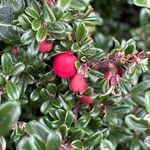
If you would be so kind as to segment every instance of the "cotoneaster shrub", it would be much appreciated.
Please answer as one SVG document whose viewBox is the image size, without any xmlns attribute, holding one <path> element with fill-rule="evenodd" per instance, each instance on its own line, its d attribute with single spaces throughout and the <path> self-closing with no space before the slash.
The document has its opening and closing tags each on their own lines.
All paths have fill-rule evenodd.
<svg viewBox="0 0 150 150">
<path fill-rule="evenodd" d="M 143 8 L 140 16 L 141 24 L 140 31 L 144 31 L 138 38 L 132 33 L 133 39 L 123 40 L 117 40 L 107 33 L 106 40 L 107 45 L 102 45 L 106 48 L 111 47 L 110 51 L 101 49 L 98 41 L 102 41 L 98 39 L 96 27 L 101 26 L 109 28 L 109 25 L 105 22 L 111 22 L 111 17 L 120 16 L 120 14 L 110 14 L 114 9 L 102 8 L 109 14 L 108 18 L 105 15 L 103 20 L 98 13 L 93 10 L 90 0 L 0 0 L 0 37 L 1 45 L 0 90 L 1 101 L 0 108 L 0 150 L 85 150 L 148 150 L 150 147 L 150 92 L 149 63 L 148 59 L 150 55 L 148 47 L 149 8 Z M 128 3 L 145 7 L 149 7 L 149 0 L 128 0 Z M 115 34 L 119 34 L 122 31 L 115 29 Z M 92 1 L 97 7 L 100 3 L 96 1 Z M 118 12 L 122 12 L 123 2 Z M 106 1 L 102 0 L 103 6 L 106 6 Z M 130 31 L 127 32 L 128 36 L 130 36 Z M 131 31 L 136 31 L 136 29 L 132 29 Z M 135 40 L 137 41 L 137 48 Z"/>
</svg>

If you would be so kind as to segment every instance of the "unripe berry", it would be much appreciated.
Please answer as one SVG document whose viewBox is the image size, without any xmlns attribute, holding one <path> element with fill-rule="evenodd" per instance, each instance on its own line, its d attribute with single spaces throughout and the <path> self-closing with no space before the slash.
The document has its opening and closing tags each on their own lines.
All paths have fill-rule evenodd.
<svg viewBox="0 0 150 150">
<path fill-rule="evenodd" d="M 80 98 L 80 99 L 82 103 L 87 104 L 92 104 L 93 103 L 93 99 L 91 97 L 84 95 Z"/>
<path fill-rule="evenodd" d="M 54 73 L 60 77 L 64 78 L 64 79 L 72 77 L 76 74 L 77 70 L 75 66 L 75 62 L 78 60 L 76 56 L 74 56 L 72 52 L 66 51 L 68 52 L 66 52 L 56 55 L 54 60 L 53 69 Z"/>
<path fill-rule="evenodd" d="M 83 93 L 85 92 L 88 86 L 88 85 L 85 78 L 80 74 L 78 72 L 71 80 L 69 86 L 70 90 L 74 92 L 78 92 Z"/>
<path fill-rule="evenodd" d="M 53 43 L 49 42 L 47 39 L 45 40 L 44 41 L 39 43 L 39 50 L 41 53 L 45 53 L 51 51 L 53 48 Z"/>
</svg>

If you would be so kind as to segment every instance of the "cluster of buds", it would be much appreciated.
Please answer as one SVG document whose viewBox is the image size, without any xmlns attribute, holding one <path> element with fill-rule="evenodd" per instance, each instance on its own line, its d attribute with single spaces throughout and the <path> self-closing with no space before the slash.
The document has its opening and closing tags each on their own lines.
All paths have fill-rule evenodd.
<svg viewBox="0 0 150 150">
<path fill-rule="evenodd" d="M 124 52 L 120 52 L 120 51 L 118 52 L 110 53 L 105 59 L 98 62 L 90 61 L 82 65 L 80 69 L 83 75 L 87 76 L 87 74 L 90 69 L 94 69 L 98 70 L 104 74 L 104 79 L 106 79 L 109 85 L 110 89 L 107 93 L 103 94 L 106 95 L 107 95 L 111 93 L 115 95 L 118 95 L 114 92 L 120 80 L 123 76 L 125 74 L 126 70 L 131 68 L 135 68 L 136 65 L 145 63 L 150 56 L 150 54 L 149 52 L 141 51 L 142 52 L 135 51 L 135 52 L 131 54 L 127 54 Z M 121 93 L 117 94 L 120 95 L 120 94 Z"/>
<path fill-rule="evenodd" d="M 53 6 L 55 6 L 57 1 L 58 0 L 47 0 L 47 4 L 52 7 Z"/>
</svg>

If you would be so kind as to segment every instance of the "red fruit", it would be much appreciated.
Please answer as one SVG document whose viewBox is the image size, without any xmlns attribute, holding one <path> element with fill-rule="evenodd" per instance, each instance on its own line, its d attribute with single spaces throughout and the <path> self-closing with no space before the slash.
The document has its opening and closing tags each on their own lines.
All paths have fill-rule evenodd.
<svg viewBox="0 0 150 150">
<path fill-rule="evenodd" d="M 80 99 L 82 103 L 88 104 L 92 104 L 93 103 L 93 99 L 91 97 L 84 95 L 80 98 Z"/>
<path fill-rule="evenodd" d="M 75 62 L 78 60 L 76 56 L 74 56 L 72 52 L 67 51 L 67 52 L 62 53 L 57 55 L 54 60 L 53 69 L 54 73 L 60 77 L 65 78 L 65 79 L 68 78 L 73 77 L 76 73 L 77 70 L 75 66 Z"/>
<path fill-rule="evenodd" d="M 88 85 L 85 78 L 80 74 L 77 73 L 71 80 L 69 86 L 70 90 L 74 92 L 78 92 L 83 93 L 85 92 L 88 86 Z"/>
<path fill-rule="evenodd" d="M 13 49 L 12 50 L 14 55 L 18 55 L 20 51 L 18 47 L 13 47 Z"/>
<path fill-rule="evenodd" d="M 41 53 L 45 53 L 51 51 L 53 48 L 53 43 L 51 43 L 47 40 L 43 40 L 45 41 L 39 43 L 39 50 Z"/>
</svg>

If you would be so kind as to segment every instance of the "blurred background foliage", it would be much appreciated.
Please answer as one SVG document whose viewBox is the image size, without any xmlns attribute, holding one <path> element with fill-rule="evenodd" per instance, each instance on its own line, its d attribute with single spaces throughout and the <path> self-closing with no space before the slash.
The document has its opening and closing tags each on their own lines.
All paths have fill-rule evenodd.
<svg viewBox="0 0 150 150">
<path fill-rule="evenodd" d="M 112 38 L 113 37 L 114 37 L 120 41 L 123 39 L 127 40 L 128 39 L 132 38 L 135 33 L 134 32 L 140 25 L 140 20 L 139 22 L 141 10 L 143 8 L 134 5 L 132 0 L 97 0 L 91 2 L 95 10 L 94 11 L 98 13 L 99 13 L 103 20 L 103 25 L 98 27 L 97 26 L 97 30 L 95 33 L 95 39 L 99 47 L 105 49 L 103 50 L 109 51 L 113 45 Z"/>
</svg>

